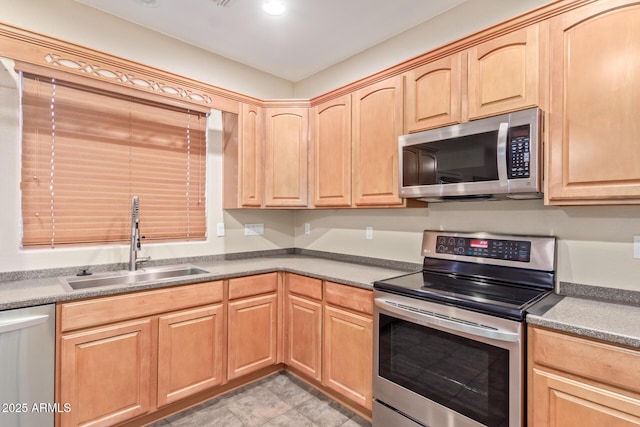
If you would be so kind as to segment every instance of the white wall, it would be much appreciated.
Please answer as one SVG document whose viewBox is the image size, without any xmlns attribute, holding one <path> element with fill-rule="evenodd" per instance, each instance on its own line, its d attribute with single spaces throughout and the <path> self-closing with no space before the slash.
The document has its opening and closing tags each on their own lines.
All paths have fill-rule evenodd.
<svg viewBox="0 0 640 427">
<path fill-rule="evenodd" d="M 234 91 L 260 98 L 268 99 L 293 98 L 294 88 L 292 82 L 265 73 L 179 41 L 71 0 L 0 0 L 0 22 L 16 26 L 108 53 Z"/>
<path fill-rule="evenodd" d="M 466 2 L 439 15 L 397 36 L 296 83 L 295 88 L 295 98 L 312 98 L 420 55 L 458 39 L 550 2 L 549 0 L 467 0 Z"/>
<path fill-rule="evenodd" d="M 420 248 L 423 229 L 431 229 L 453 231 L 482 231 L 500 233 L 550 235 L 558 237 L 557 273 L 560 281 L 640 291 L 640 259 L 633 259 L 633 235 L 640 235 L 640 207 L 568 207 L 564 208 L 544 206 L 542 200 L 528 201 L 512 201 L 431 203 L 428 208 L 414 209 L 329 210 L 301 211 L 296 214 L 295 245 L 300 248 L 421 263 Z M 365 238 L 365 226 L 372 226 L 374 231 L 372 241 Z M 308 236 L 304 234 L 304 223 L 310 223 L 311 232 Z"/>
<path fill-rule="evenodd" d="M 1 149 L 0 168 L 2 175 L 0 182 L 0 194 L 3 204 L 0 214 L 0 271 L 17 271 L 61 267 L 128 262 L 128 245 L 109 245 L 86 248 L 86 247 L 46 249 L 20 249 L 20 149 L 18 80 L 11 61 L 3 60 L 0 66 L 0 145 Z M 154 259 L 160 259 L 286 248 L 293 247 L 293 213 L 286 211 L 223 211 L 221 207 L 222 193 L 222 127 L 221 112 L 213 111 L 208 121 L 207 222 L 208 236 L 206 241 L 186 243 L 154 244 L 143 244 L 142 256 L 150 256 Z M 244 226 L 248 223 L 264 223 L 265 236 L 244 237 Z M 224 237 L 216 237 L 216 223 L 225 222 L 226 233 Z M 144 216 L 140 226 L 144 229 Z"/>
</svg>

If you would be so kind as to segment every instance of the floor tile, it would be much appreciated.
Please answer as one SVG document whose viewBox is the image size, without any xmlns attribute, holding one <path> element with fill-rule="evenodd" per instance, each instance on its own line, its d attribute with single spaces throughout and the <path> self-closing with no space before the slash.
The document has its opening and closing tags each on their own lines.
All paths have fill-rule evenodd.
<svg viewBox="0 0 640 427">
<path fill-rule="evenodd" d="M 260 385 L 255 388 L 240 394 L 235 398 L 229 400 L 225 403 L 226 407 L 242 421 L 247 427 L 257 427 L 289 411 L 292 407 L 273 393 L 263 385 Z"/>
<path fill-rule="evenodd" d="M 278 373 L 252 383 L 152 424 L 151 427 L 371 427 L 371 423 L 338 403 L 330 399 L 308 384 L 289 373 Z"/>
<path fill-rule="evenodd" d="M 262 427 L 318 427 L 318 425 L 314 423 L 295 409 L 292 409 L 286 413 L 279 416 L 261 426 Z"/>
<path fill-rule="evenodd" d="M 295 408 L 302 414 L 318 425 L 320 427 L 339 427 L 350 419 L 350 417 L 338 408 L 333 406 L 327 400 L 319 398 L 307 400 Z"/>
</svg>

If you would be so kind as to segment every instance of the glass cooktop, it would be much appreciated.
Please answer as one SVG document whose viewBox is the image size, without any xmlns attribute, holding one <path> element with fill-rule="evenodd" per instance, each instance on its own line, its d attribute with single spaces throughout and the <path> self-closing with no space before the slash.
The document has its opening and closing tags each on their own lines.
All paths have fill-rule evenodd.
<svg viewBox="0 0 640 427">
<path fill-rule="evenodd" d="M 540 289 L 517 285 L 479 277 L 462 277 L 455 274 L 437 273 L 425 271 L 420 271 L 380 281 L 374 282 L 374 289 L 465 308 L 475 311 L 521 321 L 526 314 L 526 309 L 549 293 L 550 289 Z"/>
</svg>

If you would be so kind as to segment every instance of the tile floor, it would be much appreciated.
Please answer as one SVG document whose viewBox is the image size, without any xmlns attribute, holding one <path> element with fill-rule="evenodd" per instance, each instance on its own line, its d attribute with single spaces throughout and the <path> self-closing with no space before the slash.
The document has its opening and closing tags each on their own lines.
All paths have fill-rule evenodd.
<svg viewBox="0 0 640 427">
<path fill-rule="evenodd" d="M 152 424 L 153 427 L 275 427 L 370 427 L 371 423 L 326 396 L 290 374 L 282 371 L 189 409 Z"/>
</svg>

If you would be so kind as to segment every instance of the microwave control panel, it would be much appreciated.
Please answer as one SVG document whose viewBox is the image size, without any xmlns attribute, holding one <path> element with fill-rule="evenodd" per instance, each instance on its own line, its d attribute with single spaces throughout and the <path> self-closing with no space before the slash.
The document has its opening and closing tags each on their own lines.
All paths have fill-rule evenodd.
<svg viewBox="0 0 640 427">
<path fill-rule="evenodd" d="M 529 167 L 530 163 L 530 136 L 529 125 L 513 127 L 509 129 L 507 149 L 507 159 L 508 179 L 529 178 L 530 176 L 530 171 Z"/>
<path fill-rule="evenodd" d="M 531 258 L 531 242 L 522 240 L 513 240 L 491 239 L 456 237 L 442 235 L 438 235 L 436 241 L 436 253 L 443 254 L 468 256 L 522 262 L 530 262 Z"/>
</svg>

